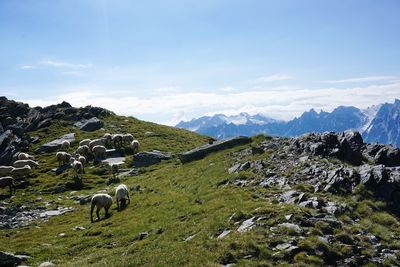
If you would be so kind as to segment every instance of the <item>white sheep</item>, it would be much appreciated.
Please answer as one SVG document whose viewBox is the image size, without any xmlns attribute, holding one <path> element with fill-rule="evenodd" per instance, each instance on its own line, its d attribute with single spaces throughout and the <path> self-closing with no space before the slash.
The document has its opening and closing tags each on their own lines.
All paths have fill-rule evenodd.
<svg viewBox="0 0 400 267">
<path fill-rule="evenodd" d="M 90 149 L 88 145 L 81 145 L 83 146 L 79 146 L 75 152 L 77 154 L 79 154 L 85 156 L 86 158 L 88 157 L 90 153 Z"/>
<path fill-rule="evenodd" d="M 112 141 L 112 135 L 109 133 L 107 133 L 103 135 L 103 140 L 104 138 L 106 142 L 105 142 L 107 146 L 110 146 Z"/>
<path fill-rule="evenodd" d="M 112 198 L 110 195 L 102 193 L 103 194 L 96 194 L 92 197 L 91 202 L 91 208 L 90 215 L 92 224 L 93 222 L 93 211 L 95 207 L 97 208 L 96 213 L 98 221 L 99 219 L 100 221 L 100 217 L 99 213 L 102 208 L 106 209 L 105 210 L 105 217 L 107 217 L 109 216 L 108 211 L 112 204 Z"/>
<path fill-rule="evenodd" d="M 75 177 L 80 177 L 80 175 L 84 173 L 84 166 L 81 162 L 76 160 L 73 158 L 70 159 L 70 164 L 73 169 L 75 173 Z"/>
<path fill-rule="evenodd" d="M 18 160 L 13 163 L 13 166 L 17 168 L 20 168 L 26 165 L 28 165 L 32 168 L 37 168 L 39 165 L 39 163 L 34 161 L 30 159 L 26 159 L 28 160 Z"/>
<path fill-rule="evenodd" d="M 18 159 L 21 160 L 26 160 L 30 159 L 34 160 L 34 157 L 26 153 L 20 152 L 18 155 Z"/>
<path fill-rule="evenodd" d="M 120 207 L 121 208 L 125 207 L 126 203 L 126 200 L 128 200 L 128 204 L 130 204 L 129 189 L 125 184 L 121 184 L 117 186 L 115 192 L 115 196 L 117 204 L 118 211 L 120 211 Z"/>
<path fill-rule="evenodd" d="M 15 168 L 12 166 L 0 166 L 0 177 L 5 176 L 11 175 L 10 174 L 10 172 Z"/>
<path fill-rule="evenodd" d="M 14 178 L 12 177 L 6 176 L 8 177 L 1 177 L 0 180 L 0 188 L 3 188 L 9 186 L 10 194 L 11 196 L 12 194 L 13 190 L 15 195 L 16 187 L 14 182 Z"/>
<path fill-rule="evenodd" d="M 123 145 L 123 139 L 122 134 L 115 134 L 112 136 L 112 140 L 115 148 L 122 147 Z"/>
<path fill-rule="evenodd" d="M 103 138 L 98 138 L 100 139 L 95 139 L 90 142 L 89 144 L 89 148 L 92 149 L 94 149 L 92 148 L 98 145 L 105 146 L 106 140 Z"/>
<path fill-rule="evenodd" d="M 66 151 L 70 148 L 70 142 L 68 140 L 64 140 L 61 144 L 61 150 Z"/>
<path fill-rule="evenodd" d="M 79 142 L 79 146 L 86 146 L 84 145 L 89 146 L 89 144 L 91 141 L 91 139 L 84 139 Z"/>
<path fill-rule="evenodd" d="M 57 160 L 59 164 L 59 166 L 60 166 L 64 165 L 68 163 L 71 157 L 71 155 L 69 153 L 65 152 L 57 152 L 56 155 Z"/>
<path fill-rule="evenodd" d="M 133 153 L 137 153 L 139 151 L 139 147 L 140 145 L 138 140 L 133 140 L 130 145 L 131 149 L 132 149 Z"/>
<path fill-rule="evenodd" d="M 29 165 L 25 165 L 24 167 L 18 168 L 14 168 L 10 173 L 10 177 L 11 175 L 14 179 L 27 177 L 31 172 L 31 167 Z"/>
<path fill-rule="evenodd" d="M 78 154 L 76 157 L 77 160 L 82 163 L 83 166 L 87 165 L 86 164 L 86 158 L 83 156 Z"/>
<path fill-rule="evenodd" d="M 134 138 L 132 134 L 124 134 L 123 136 L 122 134 L 123 143 L 128 144 L 128 145 L 132 143 L 131 142 L 135 139 Z"/>
<path fill-rule="evenodd" d="M 101 145 L 97 145 L 92 148 L 92 152 L 94 156 L 95 159 L 104 159 L 106 156 L 106 148 L 103 146 Z"/>
<path fill-rule="evenodd" d="M 119 165 L 117 164 L 110 164 L 108 165 L 109 167 L 110 172 L 114 179 L 116 178 L 119 172 Z"/>
</svg>

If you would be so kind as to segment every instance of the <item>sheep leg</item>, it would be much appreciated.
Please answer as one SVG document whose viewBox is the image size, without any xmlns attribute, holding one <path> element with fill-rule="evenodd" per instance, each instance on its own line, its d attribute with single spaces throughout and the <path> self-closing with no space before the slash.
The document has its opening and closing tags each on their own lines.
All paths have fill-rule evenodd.
<svg viewBox="0 0 400 267">
<path fill-rule="evenodd" d="M 110 208 L 105 208 L 105 217 L 108 218 L 109 216 L 108 209 Z"/>
<path fill-rule="evenodd" d="M 91 205 L 91 210 L 90 214 L 91 218 L 91 222 L 93 223 L 93 215 L 94 205 Z"/>
<path fill-rule="evenodd" d="M 130 198 L 129 194 L 127 194 L 128 202 L 129 205 L 130 203 Z"/>
<path fill-rule="evenodd" d="M 97 208 L 96 213 L 98 221 L 100 220 L 100 215 L 99 214 L 100 210 L 101 209 Z"/>
<path fill-rule="evenodd" d="M 118 198 L 116 202 L 117 202 L 117 210 L 120 211 L 120 206 Z"/>
</svg>

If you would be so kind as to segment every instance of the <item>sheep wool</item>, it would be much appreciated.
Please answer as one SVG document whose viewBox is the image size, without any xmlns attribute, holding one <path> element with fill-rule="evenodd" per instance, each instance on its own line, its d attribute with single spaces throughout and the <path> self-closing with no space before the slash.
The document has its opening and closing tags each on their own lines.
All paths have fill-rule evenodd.
<svg viewBox="0 0 400 267">
<path fill-rule="evenodd" d="M 106 209 L 105 210 L 105 217 L 108 217 L 108 211 L 112 204 L 112 198 L 111 196 L 107 194 L 102 193 L 100 194 L 96 194 L 92 197 L 91 202 L 91 210 L 90 212 L 91 222 L 93 222 L 93 211 L 96 206 L 96 211 L 97 219 L 100 220 L 100 216 L 99 213 L 102 208 Z"/>
<path fill-rule="evenodd" d="M 129 204 L 130 204 L 129 189 L 125 184 L 121 184 L 117 186 L 115 192 L 115 196 L 118 210 L 125 206 L 126 202 L 127 199 Z"/>
<path fill-rule="evenodd" d="M 10 174 L 10 172 L 15 168 L 12 166 L 0 166 L 0 177 L 5 176 L 11 175 Z"/>
</svg>

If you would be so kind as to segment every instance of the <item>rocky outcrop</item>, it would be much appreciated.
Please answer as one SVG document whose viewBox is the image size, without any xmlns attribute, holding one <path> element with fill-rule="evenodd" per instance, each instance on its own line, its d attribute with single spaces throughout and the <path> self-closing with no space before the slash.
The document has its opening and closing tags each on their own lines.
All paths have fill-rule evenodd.
<svg viewBox="0 0 400 267">
<path fill-rule="evenodd" d="M 61 148 L 61 144 L 66 140 L 70 142 L 71 142 L 75 141 L 75 135 L 74 133 L 71 133 L 64 135 L 59 138 L 52 141 L 48 143 L 44 144 L 37 148 L 35 152 L 38 153 L 44 153 L 53 152 L 58 150 Z"/>
<path fill-rule="evenodd" d="M 65 101 L 59 104 L 46 107 L 36 107 L 32 108 L 27 104 L 7 99 L 6 97 L 0 97 L 0 165 L 10 165 L 18 152 L 23 151 L 27 151 L 32 140 L 28 132 L 51 126 L 54 120 L 79 121 L 86 120 L 81 126 L 83 131 L 91 131 L 102 127 L 103 123 L 98 117 L 107 116 L 113 113 L 105 109 L 96 107 L 88 106 L 81 108 L 75 108 Z M 41 146 L 37 151 L 40 153 L 56 151 L 59 147 L 59 142 L 57 141 Z M 62 138 L 69 140 L 68 138 Z"/>
<path fill-rule="evenodd" d="M 246 144 L 251 142 L 251 138 L 243 136 L 238 136 L 240 137 L 228 138 L 230 139 L 220 140 L 216 141 L 211 144 L 207 144 L 196 148 L 192 150 L 182 153 L 178 155 L 182 163 L 186 163 L 191 161 L 196 160 L 203 158 L 210 153 L 214 152 L 233 147 L 239 145 Z"/>
<path fill-rule="evenodd" d="M 338 133 L 328 132 L 320 134 L 316 133 L 310 133 L 294 139 L 292 146 L 292 148 L 298 152 L 305 154 L 310 154 L 316 156 L 329 157 L 329 156 L 338 158 L 338 159 L 343 160 L 355 165 L 361 165 L 364 160 L 369 160 L 377 164 L 382 164 L 388 167 L 400 166 L 400 150 L 390 145 L 368 144 L 364 144 L 362 137 L 357 131 L 347 131 L 342 133 Z"/>
<path fill-rule="evenodd" d="M 26 260 L 30 258 L 29 256 L 25 255 L 15 255 L 11 253 L 3 252 L 0 251 L 0 267 L 2 267 L 15 266 Z"/>
<path fill-rule="evenodd" d="M 159 163 L 163 160 L 167 160 L 172 158 L 172 154 L 170 153 L 163 153 L 159 151 L 153 151 L 149 152 L 147 151 L 143 151 L 145 152 L 140 152 L 135 154 L 133 157 L 134 160 L 133 165 L 136 167 L 143 167 L 153 165 Z"/>
<path fill-rule="evenodd" d="M 104 123 L 104 122 L 96 117 L 94 117 L 92 118 L 83 120 L 78 122 L 73 125 L 77 127 L 80 129 L 80 130 L 89 132 L 97 130 L 103 127 Z"/>
</svg>

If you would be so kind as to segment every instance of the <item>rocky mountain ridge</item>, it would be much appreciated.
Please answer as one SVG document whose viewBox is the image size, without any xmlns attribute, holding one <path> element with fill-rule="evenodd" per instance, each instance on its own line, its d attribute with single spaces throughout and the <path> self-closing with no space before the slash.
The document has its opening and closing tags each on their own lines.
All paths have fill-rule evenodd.
<svg viewBox="0 0 400 267">
<path fill-rule="evenodd" d="M 9 100 L 5 97 L 0 97 L 0 165 L 9 165 L 17 151 L 24 152 L 28 150 L 30 144 L 38 142 L 38 138 L 31 137 L 29 133 L 36 130 L 50 126 L 56 120 L 61 120 L 66 121 L 72 124 L 77 124 L 76 126 L 85 130 L 91 131 L 101 127 L 101 121 L 96 117 L 101 117 L 113 114 L 112 112 L 102 108 L 89 106 L 78 108 L 73 107 L 65 101 L 59 104 L 46 107 L 30 107 L 26 104 L 12 100 Z"/>
<path fill-rule="evenodd" d="M 373 106 L 364 110 L 353 107 L 339 106 L 331 112 L 317 112 L 313 109 L 304 113 L 299 117 L 289 121 L 275 121 L 272 119 L 258 115 L 251 116 L 247 114 L 248 118 L 256 117 L 263 123 L 255 123 L 250 120 L 245 121 L 241 123 L 237 123 L 233 120 L 224 120 L 224 115 L 220 114 L 210 117 L 206 116 L 186 122 L 180 122 L 175 126 L 218 138 L 226 138 L 241 135 L 250 136 L 258 134 L 265 134 L 277 136 L 285 136 L 292 137 L 301 135 L 310 132 L 320 132 L 330 131 L 339 132 L 351 129 L 359 131 L 367 142 L 375 142 L 385 144 L 392 144 L 400 148 L 400 101 L 396 99 L 394 103 L 389 103 Z"/>
</svg>

